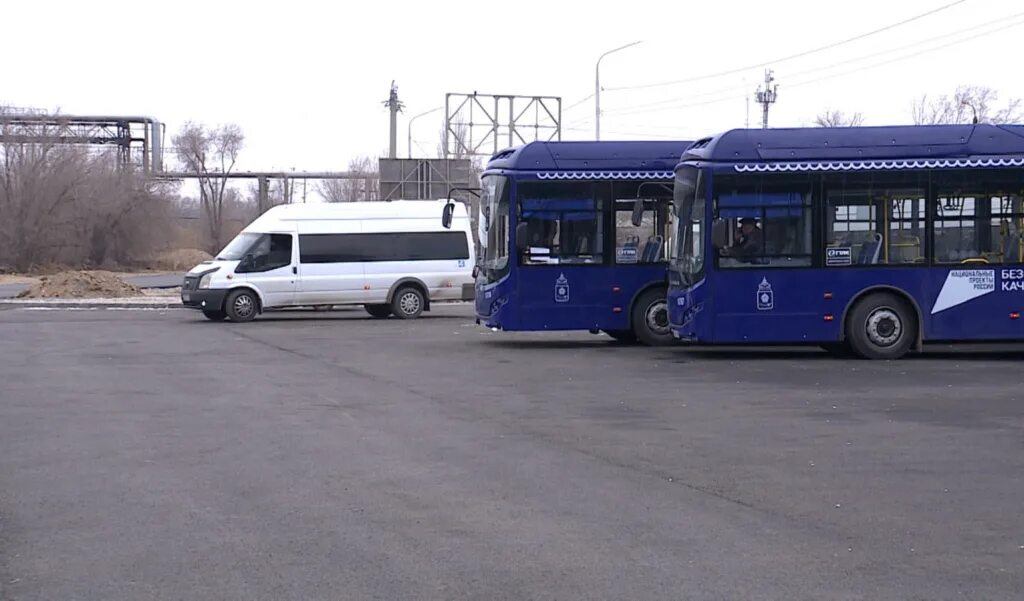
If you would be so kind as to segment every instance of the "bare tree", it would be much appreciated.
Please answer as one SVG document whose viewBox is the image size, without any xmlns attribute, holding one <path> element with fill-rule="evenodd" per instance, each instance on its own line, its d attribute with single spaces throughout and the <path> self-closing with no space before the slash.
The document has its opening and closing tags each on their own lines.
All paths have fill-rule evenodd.
<svg viewBox="0 0 1024 601">
<path fill-rule="evenodd" d="M 224 241 L 224 203 L 228 180 L 225 176 L 231 173 L 235 166 L 244 141 L 243 133 L 237 125 L 229 124 L 217 128 L 209 129 L 202 125 L 187 122 L 180 133 L 173 138 L 172 143 L 185 170 L 197 176 L 200 189 L 200 200 L 208 227 L 209 243 L 209 252 L 216 253 L 222 248 Z"/>
<path fill-rule="evenodd" d="M 470 158 L 468 149 L 471 143 L 469 139 L 470 132 L 468 123 L 459 122 L 452 124 L 451 131 L 448 131 L 443 123 L 440 129 L 440 137 L 437 146 L 437 154 L 438 158 L 450 158 L 455 159 L 466 158 Z M 445 141 L 448 140 L 448 149 L 445 148 Z"/>
<path fill-rule="evenodd" d="M 36 137 L 7 139 L 0 144 L 0 261 L 22 272 L 47 263 L 78 267 L 138 263 L 167 241 L 170 229 L 169 194 L 165 184 L 157 184 L 142 177 L 131 168 L 119 165 L 116 153 L 63 144 L 55 132 L 40 131 Z M 0 131 L 8 129 L 0 109 Z"/>
<path fill-rule="evenodd" d="M 998 93 L 990 87 L 970 85 L 959 85 L 952 95 L 943 95 L 930 99 L 925 94 L 914 100 L 911 109 L 913 122 L 919 125 L 985 123 L 1018 123 L 1024 118 L 1024 109 L 1019 98 L 1010 99 L 1002 108 L 997 108 Z"/>
<path fill-rule="evenodd" d="M 379 199 L 379 176 L 377 162 L 369 156 L 363 155 L 351 160 L 348 165 L 348 171 L 359 176 L 354 179 L 337 179 L 321 180 L 316 187 L 318 193 L 328 202 L 339 202 L 370 201 Z"/>
<path fill-rule="evenodd" d="M 864 118 L 862 114 L 858 112 L 848 116 L 840 110 L 827 110 L 821 113 L 815 118 L 814 123 L 820 127 L 856 127 L 864 124 Z"/>
</svg>

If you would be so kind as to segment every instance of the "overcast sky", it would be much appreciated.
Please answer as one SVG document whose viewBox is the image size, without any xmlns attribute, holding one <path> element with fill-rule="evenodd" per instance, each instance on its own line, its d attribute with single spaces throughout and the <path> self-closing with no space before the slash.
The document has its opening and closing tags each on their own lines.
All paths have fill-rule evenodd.
<svg viewBox="0 0 1024 601">
<path fill-rule="evenodd" d="M 769 118 L 772 126 L 808 125 L 825 108 L 862 112 L 871 125 L 907 123 L 915 95 L 949 93 L 959 84 L 986 85 L 998 90 L 1001 102 L 1024 95 L 1021 69 L 1024 4 L 1016 0 L 966 0 L 932 15 L 860 40 L 791 60 L 774 60 L 848 39 L 950 4 L 954 0 L 806 0 L 686 2 L 678 0 L 599 4 L 593 1 L 441 2 L 243 2 L 178 0 L 174 2 L 36 1 L 3 3 L 3 43 L 8 53 L 0 80 L 0 104 L 60 110 L 65 113 L 150 115 L 166 123 L 170 135 L 188 119 L 208 124 L 237 122 L 247 136 L 240 169 L 343 170 L 353 155 L 385 153 L 388 142 L 388 113 L 382 104 L 394 79 L 406 108 L 399 118 L 399 153 L 406 156 L 406 118 L 443 104 L 446 91 L 559 96 L 563 98 L 563 139 L 593 139 L 594 111 L 593 94 L 595 61 L 602 52 L 640 39 L 642 43 L 606 57 L 602 65 L 602 139 L 694 138 L 745 124 L 747 102 L 765 73 L 761 66 L 717 77 L 633 90 L 612 89 L 688 79 L 771 61 L 780 88 Z M 439 112 L 415 121 L 413 156 L 434 156 L 444 114 Z M 750 124 L 758 127 L 761 108 L 750 100 Z"/>
</svg>

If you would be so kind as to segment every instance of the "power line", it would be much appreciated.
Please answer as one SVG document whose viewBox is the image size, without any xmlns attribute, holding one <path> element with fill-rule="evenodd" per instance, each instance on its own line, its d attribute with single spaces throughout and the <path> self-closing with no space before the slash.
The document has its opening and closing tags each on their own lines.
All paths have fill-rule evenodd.
<svg viewBox="0 0 1024 601">
<path fill-rule="evenodd" d="M 774 65 L 820 52 L 828 50 L 866 38 L 924 18 L 966 2 L 968 0 L 956 0 L 939 7 L 892 24 L 836 42 L 783 57 L 721 72 L 702 75 L 683 79 L 664 82 L 607 88 L 607 91 L 644 89 L 674 85 L 710 79 Z"/>
<path fill-rule="evenodd" d="M 696 138 L 701 136 L 699 135 L 676 134 L 676 135 L 665 133 L 665 128 L 658 132 L 652 132 L 646 131 L 642 132 L 634 131 L 627 132 L 621 131 L 610 131 L 605 133 L 614 135 L 631 136 L 643 136 L 652 138 L 678 140 L 683 140 L 687 138 Z M 564 128 L 568 131 L 592 133 L 592 130 L 585 128 Z"/>
<path fill-rule="evenodd" d="M 965 33 L 1024 16 L 1024 12 L 1019 12 L 966 28 L 931 37 L 898 47 L 880 51 L 841 61 L 822 67 L 817 67 L 788 74 L 789 77 L 799 77 L 807 74 L 830 70 L 837 66 L 859 62 L 864 60 L 905 50 L 939 40 L 945 40 L 952 36 Z M 612 115 L 619 114 L 636 114 L 636 109 L 659 107 L 673 108 L 680 105 L 676 103 L 719 95 L 723 93 L 750 89 L 746 84 L 737 86 L 730 86 L 710 91 L 663 100 L 645 104 L 635 105 L 621 109 L 614 109 L 605 112 Z M 995 29 L 988 33 L 999 31 Z"/>
<path fill-rule="evenodd" d="M 1002 27 L 987 31 L 942 45 L 931 48 L 924 49 L 920 51 L 892 59 L 853 69 L 843 71 L 823 76 L 806 81 L 793 84 L 788 84 L 787 88 L 802 86 L 845 75 L 872 69 L 912 58 L 935 51 L 942 50 L 970 41 L 989 34 L 995 33 L 1024 25 L 1024 20 L 1006 25 Z"/>
<path fill-rule="evenodd" d="M 1009 24 L 950 42 L 884 61 L 874 63 L 860 67 L 826 75 L 808 80 L 787 84 L 787 88 L 807 85 L 832 78 L 875 68 L 944 49 L 1024 24 L 1024 19 Z M 747 86 L 733 86 L 697 95 L 668 100 L 642 107 L 635 107 L 609 112 L 614 115 L 622 116 L 669 111 L 684 108 L 707 105 L 737 99 L 735 93 L 717 97 L 701 102 L 686 102 L 679 104 L 661 105 L 691 98 L 697 98 L 745 89 Z M 829 66 L 810 69 L 791 74 L 792 77 L 829 70 L 839 65 L 859 62 L 863 60 L 907 49 L 940 39 L 946 39 L 950 36 L 971 31 L 1013 18 L 1024 16 L 1022 12 L 948 34 L 931 38 L 897 48 L 839 62 Z"/>
<path fill-rule="evenodd" d="M 563 110 L 563 114 L 574 108 L 581 105 L 585 102 L 593 98 L 595 95 L 593 92 L 585 97 L 569 106 Z"/>
<path fill-rule="evenodd" d="M 951 3 L 876 30 L 819 48 L 784 57 L 774 62 L 782 62 L 805 56 L 865 38 L 917 20 L 949 8 L 967 0 L 959 0 Z M 898 51 L 939 39 L 1017 17 L 1024 13 L 1015 14 L 941 36 L 937 36 L 896 48 L 874 53 L 853 59 L 842 61 L 828 66 L 797 72 L 789 76 L 795 76 L 827 70 L 838 65 L 854 62 Z M 748 90 L 748 86 L 732 86 L 712 91 L 628 107 L 623 109 L 607 111 L 608 114 L 636 114 L 633 109 L 670 105 L 667 109 L 676 108 L 673 104 L 678 101 L 713 96 L 727 91 Z M 772 63 L 767 62 L 761 64 L 725 72 L 700 76 L 677 81 L 643 85 L 606 88 L 607 91 L 620 91 L 662 86 L 701 80 L 732 74 L 752 68 L 765 66 Z M 590 94 L 562 110 L 566 112 L 577 107 L 594 97 L 594 94 Z"/>
</svg>

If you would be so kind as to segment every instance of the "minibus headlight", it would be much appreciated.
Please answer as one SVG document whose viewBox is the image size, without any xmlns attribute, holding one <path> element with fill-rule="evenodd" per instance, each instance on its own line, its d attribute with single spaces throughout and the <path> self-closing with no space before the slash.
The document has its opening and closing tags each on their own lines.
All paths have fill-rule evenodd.
<svg viewBox="0 0 1024 601">
<path fill-rule="evenodd" d="M 208 289 L 214 272 L 210 272 L 205 274 L 200 278 L 198 286 L 199 289 Z"/>
</svg>

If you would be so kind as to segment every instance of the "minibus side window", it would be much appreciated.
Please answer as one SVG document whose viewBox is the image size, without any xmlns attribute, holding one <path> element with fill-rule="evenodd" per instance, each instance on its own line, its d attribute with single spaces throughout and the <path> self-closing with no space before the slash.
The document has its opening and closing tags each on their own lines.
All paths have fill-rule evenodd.
<svg viewBox="0 0 1024 601">
<path fill-rule="evenodd" d="M 264 234 L 249 252 L 253 258 L 253 267 L 250 271 L 257 272 L 267 271 L 291 265 L 292 256 L 292 236 L 288 234 Z"/>
</svg>

